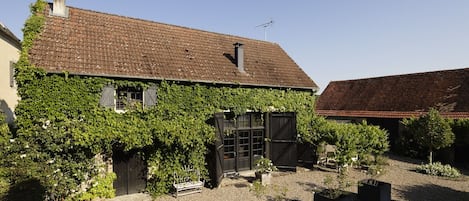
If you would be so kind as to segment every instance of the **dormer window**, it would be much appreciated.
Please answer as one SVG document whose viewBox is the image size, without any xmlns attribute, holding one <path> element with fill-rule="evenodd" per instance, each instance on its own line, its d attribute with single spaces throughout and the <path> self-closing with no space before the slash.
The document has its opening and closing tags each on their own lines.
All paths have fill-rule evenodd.
<svg viewBox="0 0 469 201">
<path fill-rule="evenodd" d="M 156 85 L 150 85 L 147 89 L 143 90 L 141 88 L 131 87 L 118 87 L 117 89 L 112 85 L 108 85 L 103 88 L 102 95 L 100 101 L 100 105 L 113 109 L 117 112 L 124 112 L 128 109 L 134 109 L 138 106 L 142 107 L 143 105 L 144 108 L 156 105 L 157 101 L 156 90 Z"/>
</svg>

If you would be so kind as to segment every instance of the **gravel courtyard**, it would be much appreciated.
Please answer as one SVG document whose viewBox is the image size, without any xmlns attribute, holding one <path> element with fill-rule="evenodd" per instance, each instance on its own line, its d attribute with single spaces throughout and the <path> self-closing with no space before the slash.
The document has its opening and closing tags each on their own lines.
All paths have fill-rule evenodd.
<svg viewBox="0 0 469 201">
<path fill-rule="evenodd" d="M 466 171 L 462 178 L 456 179 L 448 179 L 420 174 L 413 171 L 422 161 L 415 160 L 401 157 L 392 156 L 388 161 L 389 165 L 386 168 L 386 173 L 377 179 L 388 182 L 392 184 L 392 200 L 427 201 L 469 201 L 469 178 Z M 310 170 L 301 168 L 297 173 L 280 173 L 272 178 L 273 185 L 269 186 L 265 196 L 258 198 L 249 190 L 250 183 L 243 179 L 233 180 L 229 179 L 225 179 L 224 186 L 216 189 L 204 189 L 202 193 L 188 195 L 177 198 L 168 195 L 157 198 L 156 201 L 173 201 L 177 200 L 186 201 L 202 201 L 211 200 L 215 201 L 224 200 L 228 201 L 249 200 L 270 200 L 281 193 L 282 189 L 286 190 L 286 197 L 290 199 L 296 199 L 304 201 L 312 201 L 313 191 L 323 187 L 323 181 L 326 175 L 336 175 L 332 172 L 316 170 Z M 146 200 L 153 200 L 147 195 L 141 193 L 136 195 L 124 196 L 112 199 L 108 201 Z M 349 173 L 349 179 L 355 182 L 367 178 L 366 174 L 358 170 L 351 170 Z M 347 190 L 357 192 L 356 184 Z"/>
</svg>

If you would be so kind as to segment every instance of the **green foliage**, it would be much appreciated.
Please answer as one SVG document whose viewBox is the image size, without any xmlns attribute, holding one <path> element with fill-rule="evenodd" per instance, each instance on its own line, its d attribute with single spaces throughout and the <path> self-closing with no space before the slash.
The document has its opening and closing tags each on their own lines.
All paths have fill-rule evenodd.
<svg viewBox="0 0 469 201">
<path fill-rule="evenodd" d="M 337 174 L 335 180 L 332 176 L 328 175 L 324 178 L 323 183 L 326 187 L 326 189 L 319 193 L 321 193 L 321 194 L 326 196 L 326 197 L 334 199 L 340 196 L 344 191 L 344 190 L 352 185 L 351 181 L 348 180 L 348 173 L 346 168 L 341 168 L 340 170 L 339 168 L 339 173 Z"/>
<path fill-rule="evenodd" d="M 316 116 L 312 120 L 313 124 L 312 129 L 312 134 L 308 136 L 304 140 L 309 142 L 318 146 L 320 142 L 325 142 L 328 144 L 336 145 L 337 148 L 336 153 L 336 158 L 340 166 L 353 163 L 352 158 L 359 156 L 359 158 L 364 158 L 369 154 L 377 156 L 382 154 L 389 149 L 388 135 L 386 131 L 376 126 L 369 125 L 365 122 L 358 124 L 349 124 L 339 123 L 332 121 L 328 121 L 321 117 Z"/>
<path fill-rule="evenodd" d="M 258 199 L 263 199 L 275 201 L 290 200 L 292 200 L 287 197 L 288 188 L 283 186 L 275 185 L 271 185 L 267 186 L 263 185 L 261 181 L 259 180 L 255 180 L 249 188 L 249 191 L 253 193 Z M 267 195 L 268 190 L 269 191 L 271 195 Z"/>
<path fill-rule="evenodd" d="M 287 198 L 287 196 L 288 188 L 284 186 L 274 185 L 271 186 L 273 191 L 273 196 L 268 196 L 268 200 L 277 201 L 288 201 L 292 199 Z"/>
<path fill-rule="evenodd" d="M 456 137 L 455 142 L 458 145 L 469 145 L 469 119 L 457 119 L 452 121 L 451 122 L 451 126 L 452 130 Z"/>
<path fill-rule="evenodd" d="M 41 31 L 45 20 L 43 14 L 47 4 L 47 2 L 43 0 L 38 0 L 30 6 L 31 16 L 26 20 L 25 25 L 23 29 L 23 33 L 22 50 L 20 54 L 20 58 L 16 66 L 16 70 L 15 79 L 18 86 L 18 93 L 22 98 L 24 94 L 24 90 L 20 87 L 37 77 L 45 76 L 45 71 L 32 67 L 29 61 L 29 50 L 32 46 L 34 39 L 36 39 Z"/>
<path fill-rule="evenodd" d="M 5 120 L 5 116 L 1 110 L 0 113 L 0 157 L 0 164 L 4 164 L 5 162 L 5 157 L 2 157 L 8 152 L 11 135 L 8 125 Z M 0 166 L 0 200 L 3 200 L 3 198 L 6 194 L 8 191 L 10 185 L 9 184 L 8 173 L 6 168 L 2 166 Z"/>
<path fill-rule="evenodd" d="M 455 168 L 454 168 L 449 165 L 444 165 L 439 162 L 434 162 L 436 163 L 431 163 L 418 166 L 416 169 L 416 171 L 420 173 L 432 175 L 437 176 L 448 177 L 452 178 L 456 178 L 461 176 L 460 172 Z"/>
<path fill-rule="evenodd" d="M 111 172 L 103 176 L 98 176 L 96 180 L 93 181 L 92 186 L 88 191 L 81 194 L 76 198 L 73 199 L 76 200 L 90 201 L 96 198 L 110 198 L 115 197 L 115 190 L 113 187 L 113 182 L 117 177 L 115 173 Z"/>
<path fill-rule="evenodd" d="M 402 122 L 404 126 L 405 124 L 405 129 L 401 133 L 398 139 L 397 144 L 398 149 L 396 150 L 401 154 L 417 158 L 425 158 L 426 156 L 427 148 L 415 142 L 418 140 L 416 138 L 415 140 L 414 131 L 418 129 L 416 128 L 418 124 L 414 122 L 417 121 L 417 118 L 412 118 L 410 119 L 403 119 Z M 458 146 L 462 146 L 469 145 L 469 119 L 459 119 L 449 120 L 448 118 L 449 124 L 450 122 L 451 129 L 455 135 L 455 139 L 454 143 Z"/>
<path fill-rule="evenodd" d="M 273 164 L 271 160 L 267 158 L 261 157 L 260 159 L 256 160 L 255 164 L 256 172 L 263 173 L 269 173 L 273 171 L 276 171 L 277 169 Z"/>
<path fill-rule="evenodd" d="M 451 129 L 450 122 L 442 117 L 437 110 L 431 108 L 428 113 L 422 116 L 417 119 L 403 120 L 403 124 L 408 128 L 406 129 L 411 129 L 410 132 L 413 136 L 412 138 L 422 147 L 427 149 L 429 152 L 429 161 L 431 164 L 433 159 L 432 155 L 433 151 L 446 147 L 451 146 L 454 142 L 455 136 Z"/>
<path fill-rule="evenodd" d="M 255 196 L 259 199 L 261 199 L 265 194 L 267 187 L 261 184 L 263 183 L 259 180 L 255 180 L 252 185 L 251 187 L 250 185 L 249 191 L 254 193 Z"/>
</svg>

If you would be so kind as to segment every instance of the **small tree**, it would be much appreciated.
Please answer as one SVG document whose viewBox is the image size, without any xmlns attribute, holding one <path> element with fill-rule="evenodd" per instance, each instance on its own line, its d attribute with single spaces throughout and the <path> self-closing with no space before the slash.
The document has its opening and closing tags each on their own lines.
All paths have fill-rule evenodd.
<svg viewBox="0 0 469 201">
<path fill-rule="evenodd" d="M 416 142 L 422 146 L 427 148 L 429 152 L 429 163 L 433 163 L 433 151 L 450 146 L 455 141 L 455 136 L 450 127 L 449 121 L 443 118 L 436 109 L 431 108 L 428 113 L 424 115 L 417 119 L 416 124 L 416 128 L 414 133 Z"/>
</svg>

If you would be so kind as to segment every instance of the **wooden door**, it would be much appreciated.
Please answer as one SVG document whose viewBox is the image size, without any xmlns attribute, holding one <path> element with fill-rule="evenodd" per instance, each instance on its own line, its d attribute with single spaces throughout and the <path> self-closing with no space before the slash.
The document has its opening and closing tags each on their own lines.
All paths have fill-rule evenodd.
<svg viewBox="0 0 469 201">
<path fill-rule="evenodd" d="M 269 157 L 272 161 L 274 165 L 281 169 L 288 169 L 296 171 L 297 159 L 297 142 L 296 119 L 296 114 L 290 112 L 288 113 L 271 113 L 269 116 L 269 123 L 270 145 L 269 150 L 270 152 Z"/>
<path fill-rule="evenodd" d="M 143 192 L 146 186 L 146 164 L 139 155 L 134 152 L 126 152 L 115 150 L 113 153 L 113 170 L 116 174 L 118 178 L 114 181 L 113 185 L 116 190 L 116 195 L 123 195 L 136 193 Z"/>
<path fill-rule="evenodd" d="M 209 172 L 212 180 L 211 182 L 213 186 L 218 187 L 220 184 L 223 178 L 224 168 L 224 154 L 225 156 L 224 149 L 224 114 L 222 113 L 216 113 L 214 116 L 214 125 L 216 129 L 216 139 L 213 148 L 211 149 L 211 153 L 207 161 L 209 162 L 210 169 Z"/>
</svg>

